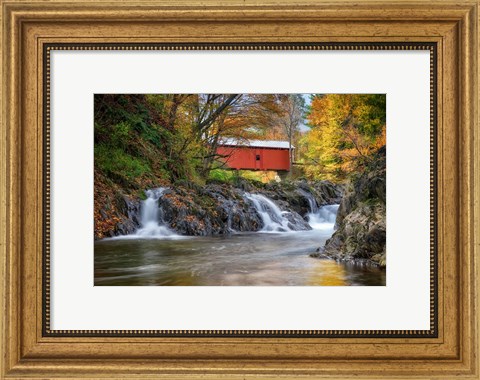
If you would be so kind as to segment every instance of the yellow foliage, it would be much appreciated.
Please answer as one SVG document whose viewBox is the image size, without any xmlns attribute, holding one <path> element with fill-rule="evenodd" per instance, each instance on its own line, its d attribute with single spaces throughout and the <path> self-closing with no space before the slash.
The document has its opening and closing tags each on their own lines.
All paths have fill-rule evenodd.
<svg viewBox="0 0 480 380">
<path fill-rule="evenodd" d="M 302 140 L 302 144 L 305 148 L 305 174 L 312 179 L 325 179 L 337 181 L 341 181 L 360 168 L 369 161 L 371 155 L 386 143 L 385 106 L 385 95 L 329 94 L 327 95 L 317 95 L 313 97 L 308 118 L 311 129 Z"/>
</svg>

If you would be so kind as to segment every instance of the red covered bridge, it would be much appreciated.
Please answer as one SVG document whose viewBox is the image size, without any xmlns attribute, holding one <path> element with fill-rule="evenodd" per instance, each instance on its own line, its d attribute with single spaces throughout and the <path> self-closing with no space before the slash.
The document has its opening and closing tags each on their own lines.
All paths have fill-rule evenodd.
<svg viewBox="0 0 480 380">
<path fill-rule="evenodd" d="M 224 139 L 219 144 L 217 151 L 218 154 L 225 157 L 224 159 L 227 166 L 232 169 L 241 170 L 259 170 L 290 171 L 289 146 L 288 141 L 239 140 L 233 139 Z"/>
</svg>

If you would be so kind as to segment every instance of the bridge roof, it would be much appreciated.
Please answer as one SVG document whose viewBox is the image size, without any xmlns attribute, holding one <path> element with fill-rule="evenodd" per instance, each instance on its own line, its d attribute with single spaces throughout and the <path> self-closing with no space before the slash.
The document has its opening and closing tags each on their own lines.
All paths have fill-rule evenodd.
<svg viewBox="0 0 480 380">
<path fill-rule="evenodd" d="M 289 141 L 263 140 L 241 140 L 233 138 L 223 138 L 217 145 L 224 146 L 238 146 L 247 147 L 266 148 L 289 149 Z M 293 144 L 291 148 L 294 148 Z"/>
</svg>

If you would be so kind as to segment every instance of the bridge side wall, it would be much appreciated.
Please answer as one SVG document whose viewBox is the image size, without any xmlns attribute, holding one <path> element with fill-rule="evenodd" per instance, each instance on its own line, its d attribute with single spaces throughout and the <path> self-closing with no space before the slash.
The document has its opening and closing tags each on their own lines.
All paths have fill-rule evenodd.
<svg viewBox="0 0 480 380">
<path fill-rule="evenodd" d="M 271 148 L 237 147 L 221 146 L 217 148 L 217 153 L 226 157 L 224 159 L 228 167 L 232 169 L 243 170 L 268 170 L 289 171 L 289 158 L 288 149 Z"/>
</svg>

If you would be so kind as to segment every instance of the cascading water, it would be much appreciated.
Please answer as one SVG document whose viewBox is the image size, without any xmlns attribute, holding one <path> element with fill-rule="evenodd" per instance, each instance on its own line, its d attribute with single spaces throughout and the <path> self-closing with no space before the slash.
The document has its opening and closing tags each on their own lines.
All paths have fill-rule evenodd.
<svg viewBox="0 0 480 380">
<path fill-rule="evenodd" d="M 328 205 L 318 207 L 317 202 L 313 195 L 309 192 L 302 189 L 298 189 L 299 193 L 303 195 L 307 199 L 309 206 L 310 211 L 307 215 L 309 225 L 316 230 L 333 230 L 335 225 L 336 217 L 339 206 L 338 204 Z"/>
<path fill-rule="evenodd" d="M 258 213 L 262 220 L 263 224 L 262 232 L 280 232 L 293 231 L 289 224 L 289 220 L 285 216 L 286 212 L 282 212 L 278 206 L 274 202 L 268 198 L 260 194 L 255 194 L 245 193 L 245 197 L 250 200 Z"/>
<path fill-rule="evenodd" d="M 160 198 L 165 192 L 167 188 L 158 188 L 145 191 L 147 198 L 141 203 L 141 228 L 139 228 L 133 236 L 136 237 L 172 237 L 177 236 L 169 229 L 164 224 L 161 210 L 159 207 L 158 202 Z"/>
<path fill-rule="evenodd" d="M 318 208 L 317 212 L 313 213 L 312 212 L 308 214 L 308 222 L 313 229 L 318 230 L 333 230 L 335 225 L 336 217 L 339 206 L 337 203 L 333 205 L 328 205 L 322 206 Z"/>
<path fill-rule="evenodd" d="M 318 212 L 318 207 L 317 202 L 313 195 L 311 193 L 299 188 L 297 191 L 303 196 L 306 198 L 309 204 L 310 213 L 314 214 L 314 213 Z"/>
</svg>

